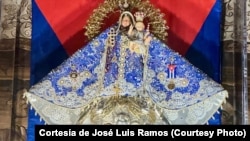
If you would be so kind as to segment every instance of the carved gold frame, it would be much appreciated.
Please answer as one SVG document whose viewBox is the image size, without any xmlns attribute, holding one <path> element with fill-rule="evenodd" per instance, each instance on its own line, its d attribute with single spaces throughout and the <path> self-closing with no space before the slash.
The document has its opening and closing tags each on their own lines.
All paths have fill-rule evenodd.
<svg viewBox="0 0 250 141">
<path fill-rule="evenodd" d="M 125 0 L 129 5 L 131 11 L 135 10 L 144 12 L 146 16 L 145 18 L 148 18 L 148 23 L 150 26 L 150 31 L 154 36 L 163 41 L 166 41 L 168 35 L 167 30 L 170 28 L 167 26 L 167 22 L 164 18 L 164 13 L 161 13 L 160 9 L 158 9 L 151 4 L 149 0 Z M 98 8 L 94 9 L 93 13 L 87 21 L 87 23 L 85 27 L 84 28 L 86 29 L 85 36 L 87 36 L 89 40 L 90 39 L 91 39 L 98 35 L 101 31 L 102 25 L 103 25 L 103 21 L 107 16 L 109 14 L 112 12 L 116 12 L 122 10 L 119 10 L 119 3 L 121 3 L 121 0 L 106 0 L 101 4 L 100 4 Z"/>
</svg>

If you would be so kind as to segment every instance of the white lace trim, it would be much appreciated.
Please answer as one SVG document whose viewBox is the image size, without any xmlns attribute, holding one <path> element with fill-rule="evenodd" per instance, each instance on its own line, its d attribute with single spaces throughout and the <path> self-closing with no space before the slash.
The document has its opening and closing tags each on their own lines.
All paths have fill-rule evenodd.
<svg viewBox="0 0 250 141">
<path fill-rule="evenodd" d="M 208 98 L 203 101 L 187 107 L 176 110 L 172 110 L 164 109 L 163 112 L 164 116 L 168 119 L 170 124 L 188 124 L 190 125 L 195 124 L 199 124 L 203 125 L 207 123 L 209 119 L 213 118 L 213 116 L 219 109 L 224 102 L 226 102 L 226 98 L 228 97 L 228 92 L 226 91 L 222 91 Z"/>
<path fill-rule="evenodd" d="M 202 124 L 202 125 L 208 122 L 208 121 L 221 106 L 223 102 L 225 102 L 228 95 L 227 91 L 223 91 L 210 97 L 203 101 L 187 107 L 180 109 L 176 110 L 172 110 L 161 108 L 160 108 L 164 117 L 167 119 L 170 124 Z M 79 119 L 81 111 L 87 107 L 82 107 L 73 109 L 64 107 L 54 104 L 35 95 L 28 92 L 23 93 L 27 99 L 30 103 L 32 108 L 36 109 L 35 110 L 40 116 L 47 124 L 76 124 Z M 97 99 L 93 99 L 94 102 Z"/>
</svg>

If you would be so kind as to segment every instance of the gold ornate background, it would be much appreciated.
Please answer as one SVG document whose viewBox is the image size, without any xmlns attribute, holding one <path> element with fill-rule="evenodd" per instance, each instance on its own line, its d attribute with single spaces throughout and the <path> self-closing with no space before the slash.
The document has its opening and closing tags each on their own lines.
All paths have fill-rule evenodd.
<svg viewBox="0 0 250 141">
<path fill-rule="evenodd" d="M 27 115 L 27 106 L 22 96 L 23 90 L 29 88 L 30 58 L 31 24 L 31 0 L 0 0 L 0 8 L 1 6 L 0 17 L 0 141 L 26 141 Z M 244 95 L 247 91 L 242 86 L 243 84 L 242 77 L 247 74 L 247 79 L 250 79 L 248 69 L 242 67 L 242 53 L 241 49 L 245 42 L 247 45 L 246 51 L 250 54 L 250 35 L 245 33 L 243 29 L 250 33 L 250 0 L 247 0 L 246 9 L 244 9 L 241 0 L 224 0 L 223 23 L 222 28 L 223 34 L 222 43 L 223 41 L 222 72 L 222 83 L 229 92 L 229 96 L 228 104 L 223 105 L 223 124 L 243 124 L 247 122 L 243 120 L 249 117 L 242 117 L 243 110 L 241 110 L 243 106 L 241 100 L 245 98 Z M 246 27 L 240 25 L 244 22 L 244 21 L 245 17 Z M 250 64 L 250 59 L 248 59 L 247 64 Z"/>
</svg>

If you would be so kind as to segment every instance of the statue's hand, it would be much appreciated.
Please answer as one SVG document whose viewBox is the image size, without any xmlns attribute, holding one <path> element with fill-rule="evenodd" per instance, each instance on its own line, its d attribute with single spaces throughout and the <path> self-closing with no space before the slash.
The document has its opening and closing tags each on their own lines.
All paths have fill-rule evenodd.
<svg viewBox="0 0 250 141">
<path fill-rule="evenodd" d="M 152 37 L 151 36 L 147 36 L 144 42 L 144 43 L 146 46 L 149 45 L 151 40 L 152 40 Z"/>
<path fill-rule="evenodd" d="M 132 31 L 134 27 L 133 26 L 132 24 L 131 24 L 128 31 L 128 35 L 131 36 L 132 35 Z"/>
<path fill-rule="evenodd" d="M 150 34 L 150 32 L 146 32 L 145 35 L 146 39 Z"/>
</svg>

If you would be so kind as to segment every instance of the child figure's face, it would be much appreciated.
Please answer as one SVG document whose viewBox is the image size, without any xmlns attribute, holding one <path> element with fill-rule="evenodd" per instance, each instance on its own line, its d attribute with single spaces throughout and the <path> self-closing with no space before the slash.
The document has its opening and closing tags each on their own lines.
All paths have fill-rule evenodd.
<svg viewBox="0 0 250 141">
<path fill-rule="evenodd" d="M 138 22 L 135 24 L 135 28 L 139 31 L 143 31 L 145 28 L 145 26 L 143 22 Z"/>
</svg>

